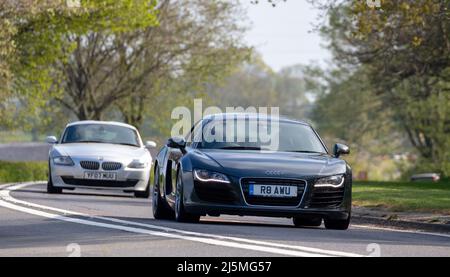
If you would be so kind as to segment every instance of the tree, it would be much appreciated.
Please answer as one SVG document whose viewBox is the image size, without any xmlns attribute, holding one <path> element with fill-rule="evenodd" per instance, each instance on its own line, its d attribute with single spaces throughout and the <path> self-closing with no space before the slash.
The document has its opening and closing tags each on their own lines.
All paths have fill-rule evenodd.
<svg viewBox="0 0 450 277">
<path fill-rule="evenodd" d="M 274 7 L 276 7 L 278 3 L 282 2 L 286 2 L 288 0 L 265 0 Z M 253 4 L 257 4 L 261 1 L 257 0 L 252 0 L 251 3 Z"/>
<path fill-rule="evenodd" d="M 381 8 L 370 7 L 363 1 L 346 0 L 335 4 L 331 1 L 326 1 L 322 7 L 328 9 L 329 21 L 322 29 L 323 34 L 328 38 L 337 62 L 352 67 L 355 71 L 362 67 L 375 94 L 381 99 L 383 106 L 393 112 L 392 117 L 404 131 L 423 160 L 420 164 L 428 164 L 427 170 L 436 170 L 450 175 L 450 154 L 448 150 L 450 146 L 450 90 L 450 36 L 449 4 L 448 0 L 394 1 L 381 1 Z"/>
<path fill-rule="evenodd" d="M 58 8 L 63 12 L 67 12 L 66 6 L 61 3 L 63 1 L 39 1 L 24 0 L 20 1 L 0 0 L 0 127 L 11 127 L 13 120 L 13 115 L 16 114 L 17 98 L 14 98 L 12 87 L 13 79 L 15 78 L 14 69 L 19 67 L 21 49 L 22 45 L 18 45 L 18 40 L 23 41 L 22 35 L 28 35 L 27 31 L 20 33 L 20 25 L 39 15 L 45 11 Z M 33 32 L 38 28 L 33 28 L 28 31 Z M 40 55 L 45 55 L 41 51 Z M 34 63 L 31 59 L 29 63 Z"/>
<path fill-rule="evenodd" d="M 381 163 L 387 160 L 392 160 L 393 155 L 405 153 L 411 146 L 407 141 L 406 137 L 399 128 L 396 121 L 392 120 L 393 114 L 392 109 L 385 106 L 381 97 L 377 95 L 369 80 L 367 73 L 364 67 L 354 72 L 342 68 L 320 72 L 321 76 L 312 76 L 312 79 L 319 80 L 323 83 L 317 85 L 316 98 L 311 115 L 314 123 L 324 140 L 331 148 L 337 141 L 351 146 L 351 154 L 346 158 L 352 166 L 356 176 L 361 171 L 368 172 L 371 179 L 392 179 L 399 176 L 397 168 L 390 172 L 379 170 Z"/>
<path fill-rule="evenodd" d="M 246 109 L 253 106 L 257 109 L 260 107 L 279 107 L 282 115 L 304 120 L 309 114 L 310 104 L 306 96 L 309 89 L 304 77 L 307 68 L 300 66 L 294 66 L 286 68 L 277 73 L 272 70 L 269 66 L 265 64 L 260 56 L 256 54 L 249 61 L 244 63 L 236 70 L 221 84 L 212 86 L 208 89 L 208 93 L 210 104 L 218 106 L 224 111 L 228 107 L 238 108 L 236 106 Z"/>
<path fill-rule="evenodd" d="M 111 108 L 118 107 L 126 122 L 136 125 L 141 124 L 147 111 L 155 112 L 153 104 L 158 102 L 157 97 L 164 97 L 167 101 L 170 94 L 179 91 L 184 93 L 198 91 L 205 83 L 213 82 L 223 77 L 230 68 L 244 60 L 249 50 L 239 42 L 244 29 L 237 24 L 236 20 L 239 15 L 239 6 L 237 1 L 209 1 L 195 0 L 191 1 L 163 0 L 158 3 L 158 25 L 116 35 L 100 32 L 93 32 L 84 36 L 73 37 L 76 46 L 67 62 L 61 61 L 57 63 L 59 69 L 63 74 L 66 81 L 62 82 L 63 97 L 57 98 L 67 109 L 75 114 L 78 119 L 102 119 Z M 175 101 L 173 96 L 171 102 Z"/>
<path fill-rule="evenodd" d="M 66 63 L 71 52 L 67 49 L 73 49 L 76 42 L 73 38 L 87 35 L 91 33 L 100 31 L 115 35 L 157 24 L 156 17 L 155 0 L 127 0 L 123 1 L 107 0 L 92 1 L 88 0 L 75 1 L 53 0 L 21 0 L 17 1 L 0 0 L 0 36 L 1 40 L 0 47 L 0 96 L 10 97 L 12 92 L 14 98 L 23 98 L 31 110 L 35 107 L 44 105 L 49 97 L 48 90 L 57 93 L 56 88 L 62 76 L 59 72 L 54 70 L 55 62 Z M 78 4 L 73 6 L 67 4 L 68 2 Z M 2 106 L 6 100 L 2 98 Z"/>
</svg>

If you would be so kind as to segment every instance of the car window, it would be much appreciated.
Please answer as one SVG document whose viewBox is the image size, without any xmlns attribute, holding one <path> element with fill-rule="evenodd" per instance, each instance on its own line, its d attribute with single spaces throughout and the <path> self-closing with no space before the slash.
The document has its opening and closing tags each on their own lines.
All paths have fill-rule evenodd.
<svg viewBox="0 0 450 277">
<path fill-rule="evenodd" d="M 202 129 L 202 122 L 204 121 L 199 121 L 192 127 L 189 133 L 185 138 L 187 143 L 186 145 L 189 147 L 192 147 L 193 143 L 196 142 L 200 141 L 201 137 Z"/>
<path fill-rule="evenodd" d="M 70 126 L 66 129 L 61 143 L 103 143 L 118 144 L 129 145 L 139 147 L 141 145 L 139 137 L 136 131 L 130 128 L 119 126 L 114 125 L 98 124 L 83 124 Z"/>
<path fill-rule="evenodd" d="M 307 125 L 299 123 L 287 121 L 280 121 L 277 126 L 265 120 L 249 119 L 236 119 L 232 120 L 214 120 L 204 125 L 203 129 L 201 142 L 199 144 L 199 148 L 210 149 L 231 149 L 254 150 L 261 150 L 287 152 L 308 152 L 327 153 L 325 148 L 320 139 L 311 127 Z"/>
</svg>

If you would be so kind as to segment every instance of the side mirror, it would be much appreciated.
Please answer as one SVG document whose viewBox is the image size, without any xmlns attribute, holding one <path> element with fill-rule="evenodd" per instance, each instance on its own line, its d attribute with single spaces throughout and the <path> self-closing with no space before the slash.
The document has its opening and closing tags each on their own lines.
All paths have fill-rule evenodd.
<svg viewBox="0 0 450 277">
<path fill-rule="evenodd" d="M 148 148 L 156 148 L 157 146 L 157 144 L 153 141 L 146 141 L 145 143 L 145 147 Z"/>
<path fill-rule="evenodd" d="M 337 158 L 339 158 L 341 155 L 350 154 L 350 150 L 348 146 L 347 145 L 336 143 L 338 144 L 335 144 L 333 151 L 334 156 Z"/>
<path fill-rule="evenodd" d="M 168 139 L 167 144 L 168 147 L 173 148 L 179 149 L 184 153 L 185 153 L 186 143 L 185 139 L 180 137 L 173 137 Z"/>
<path fill-rule="evenodd" d="M 46 138 L 46 142 L 49 144 L 55 144 L 59 141 L 58 140 L 55 136 L 49 136 Z"/>
</svg>

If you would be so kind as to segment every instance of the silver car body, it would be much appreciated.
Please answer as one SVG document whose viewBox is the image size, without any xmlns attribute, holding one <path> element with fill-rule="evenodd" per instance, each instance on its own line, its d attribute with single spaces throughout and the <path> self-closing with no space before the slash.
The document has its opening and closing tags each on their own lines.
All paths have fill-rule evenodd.
<svg viewBox="0 0 450 277">
<path fill-rule="evenodd" d="M 102 143 L 79 143 L 61 144 L 61 140 L 55 143 L 49 151 L 49 163 L 53 185 L 54 187 L 71 189 L 80 187 L 98 189 L 111 189 L 129 191 L 145 191 L 149 184 L 150 172 L 152 164 L 152 158 L 148 149 L 143 145 L 142 140 L 136 128 L 130 125 L 114 122 L 88 121 L 81 121 L 66 125 L 66 129 L 71 126 L 82 124 L 100 124 L 121 126 L 135 130 L 140 142 L 140 147 Z M 102 174 L 103 173 L 113 173 L 116 177 L 114 181 L 106 181 L 85 179 L 87 172 Z M 67 156 L 71 158 L 74 164 L 71 166 L 56 165 L 52 159 L 59 156 Z M 145 162 L 146 166 L 143 168 L 130 168 L 129 165 L 136 160 Z M 93 170 L 85 165 L 93 164 L 99 164 L 99 170 Z M 109 166 L 121 164 L 119 169 Z"/>
</svg>

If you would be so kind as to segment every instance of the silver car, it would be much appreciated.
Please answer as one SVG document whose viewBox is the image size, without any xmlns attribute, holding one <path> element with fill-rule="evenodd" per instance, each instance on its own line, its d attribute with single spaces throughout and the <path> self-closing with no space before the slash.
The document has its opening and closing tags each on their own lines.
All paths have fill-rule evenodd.
<svg viewBox="0 0 450 277">
<path fill-rule="evenodd" d="M 47 188 L 47 193 L 62 193 L 63 189 L 87 188 L 100 189 L 113 189 L 128 192 L 134 192 L 135 196 L 141 198 L 148 198 L 150 194 L 149 182 L 152 163 L 152 157 L 148 149 L 156 147 L 155 142 L 149 141 L 144 145 L 137 129 L 130 125 L 114 122 L 85 121 L 68 124 L 59 140 L 53 136 L 47 138 L 47 142 L 52 144 L 49 154 L 49 176 Z"/>
</svg>

